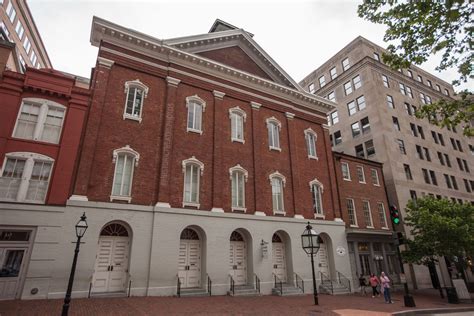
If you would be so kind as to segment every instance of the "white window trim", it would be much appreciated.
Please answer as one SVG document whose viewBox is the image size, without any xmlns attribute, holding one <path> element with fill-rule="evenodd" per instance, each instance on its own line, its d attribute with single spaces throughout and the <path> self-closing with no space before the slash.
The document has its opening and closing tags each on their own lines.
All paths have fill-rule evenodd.
<svg viewBox="0 0 474 316">
<path fill-rule="evenodd" d="M 244 181 L 247 182 L 248 180 L 248 171 L 245 169 L 239 164 L 236 165 L 236 166 L 229 168 L 229 178 L 231 182 L 231 191 L 232 189 L 232 176 L 234 172 L 242 172 L 244 175 Z M 246 205 L 245 200 L 246 191 L 245 188 L 245 184 L 244 186 L 244 193 L 243 191 L 244 197 L 244 207 L 237 207 L 233 206 L 231 207 L 232 211 L 244 212 L 245 213 L 247 209 L 245 206 Z M 231 199 L 232 197 L 232 192 L 231 194 Z"/>
<path fill-rule="evenodd" d="M 343 180 L 347 181 L 351 181 L 350 171 L 349 164 L 346 162 L 341 162 L 341 169 Z M 342 170 L 342 165 L 346 165 L 347 166 L 348 174 L 348 178 L 345 178 L 344 176 L 344 172 Z"/>
<path fill-rule="evenodd" d="M 373 185 L 376 186 L 380 186 L 380 180 L 378 175 L 378 171 L 377 170 L 372 168 L 371 171 L 371 173 L 373 169 L 374 170 L 376 175 L 377 181 L 376 185 L 374 182 Z M 372 179 L 372 174 L 371 177 Z"/>
<path fill-rule="evenodd" d="M 354 213 L 354 220 L 355 224 L 350 224 L 350 227 L 358 228 L 359 226 L 358 224 L 357 215 L 355 203 L 353 198 L 347 198 L 346 201 L 346 209 L 347 207 L 347 200 L 351 200 L 352 202 L 353 209 Z M 348 216 L 349 214 L 349 210 L 347 210 L 348 212 Z"/>
<path fill-rule="evenodd" d="M 49 186 L 51 181 L 54 168 L 54 159 L 50 157 L 41 154 L 29 152 L 10 152 L 5 154 L 3 164 L 0 170 L 0 178 L 3 174 L 4 170 L 8 158 L 14 159 L 18 159 L 18 158 L 26 160 L 22 175 L 21 180 L 20 186 L 17 193 L 17 197 L 14 199 L 2 199 L 3 201 L 20 202 L 24 202 L 38 204 L 44 204 L 50 188 Z M 27 200 L 26 196 L 29 185 L 28 185 L 31 178 L 31 174 L 33 170 L 34 164 L 37 161 L 51 162 L 52 163 L 50 175 L 49 175 L 47 192 L 45 196 L 45 200 L 41 201 L 37 201 Z"/>
<path fill-rule="evenodd" d="M 50 100 L 39 98 L 23 98 L 18 112 L 16 121 L 12 136 L 13 137 L 19 139 L 29 139 L 27 138 L 23 138 L 15 137 L 16 132 L 23 107 L 25 102 L 30 102 L 40 104 L 40 111 L 33 135 L 33 137 L 31 140 L 48 143 L 59 144 L 61 140 L 63 126 L 66 119 L 67 108 L 63 105 L 59 103 Z M 40 139 L 44 129 L 44 126 L 48 112 L 50 106 L 53 107 L 59 108 L 64 110 L 64 114 L 59 133 L 58 143 L 45 141 Z"/>
<path fill-rule="evenodd" d="M 143 109 L 144 99 L 147 98 L 147 93 L 148 95 L 149 88 L 138 79 L 134 80 L 125 82 L 125 86 L 124 93 L 126 94 L 126 98 L 123 115 L 123 120 L 128 119 L 134 120 L 140 122 L 141 124 L 142 119 Z M 140 107 L 140 114 L 138 117 L 130 114 L 126 113 L 127 103 L 128 105 L 129 89 L 132 88 L 136 88 L 141 89 L 144 93 L 142 101 Z"/>
<path fill-rule="evenodd" d="M 357 171 L 359 167 L 360 168 L 362 169 L 362 173 L 363 181 L 360 181 L 358 177 L 358 182 L 364 184 L 366 184 L 366 182 L 364 170 L 363 166 L 359 165 L 357 167 L 356 165 L 356 169 Z M 360 175 L 358 174 L 357 174 L 358 176 Z"/>
<path fill-rule="evenodd" d="M 364 200 L 361 202 L 367 202 L 369 215 L 371 225 L 366 226 L 366 228 L 373 229 L 374 229 L 374 225 L 371 211 L 370 201 L 368 200 Z M 365 219 L 365 213 L 364 215 L 364 221 Z"/>
<path fill-rule="evenodd" d="M 311 194 L 313 194 L 312 189 L 313 185 L 316 185 L 320 187 L 321 191 L 321 214 L 319 214 L 315 212 L 314 214 L 314 218 L 317 219 L 325 219 L 325 217 L 323 205 L 323 201 L 324 185 L 316 178 L 309 182 L 309 186 Z"/>
<path fill-rule="evenodd" d="M 281 153 L 281 141 L 280 137 L 281 127 L 282 126 L 280 121 L 274 117 L 273 116 L 271 117 L 266 119 L 267 129 L 268 130 L 269 125 L 272 124 L 276 124 L 278 129 L 278 142 L 280 147 L 273 146 L 269 144 L 269 149 L 272 150 L 280 151 Z"/>
<path fill-rule="evenodd" d="M 231 122 L 231 141 L 234 142 L 239 142 L 244 144 L 245 143 L 244 130 L 244 124 L 246 121 L 247 115 L 245 111 L 243 110 L 238 106 L 234 107 L 229 109 L 229 118 Z M 242 125 L 242 139 L 237 138 L 233 137 L 232 128 L 232 116 L 233 114 L 241 116 L 243 120 Z"/>
<path fill-rule="evenodd" d="M 311 128 L 309 128 L 305 130 L 304 131 L 306 141 L 308 141 L 309 134 L 310 135 L 314 136 L 314 147 L 315 155 L 310 155 L 309 148 L 307 148 L 308 158 L 311 159 L 319 160 L 318 156 L 317 155 L 317 150 L 316 146 L 317 142 L 317 133 Z"/>
<path fill-rule="evenodd" d="M 282 189 L 283 189 L 286 187 L 286 177 L 277 171 L 276 171 L 269 175 L 269 179 L 270 187 L 271 187 L 273 177 L 274 178 L 278 178 L 282 181 L 283 187 Z M 273 211 L 273 214 L 276 215 L 286 215 L 286 211 L 277 211 Z M 285 209 L 284 200 L 284 190 L 283 190 L 282 191 L 282 208 L 283 210 Z M 272 203 L 273 201 L 273 196 L 272 197 Z M 273 204 L 272 207 L 273 209 Z M 273 195 L 273 191 L 272 194 Z"/>
<path fill-rule="evenodd" d="M 188 110 L 187 112 L 186 123 L 187 132 L 190 132 L 197 133 L 202 135 L 203 131 L 202 129 L 203 125 L 203 115 L 205 111 L 206 106 L 206 102 L 196 94 L 195 95 L 186 97 L 186 107 Z M 201 120 L 200 124 L 201 128 L 199 131 L 199 129 L 189 128 L 188 123 L 189 117 L 189 105 L 191 102 L 195 102 L 200 104 L 202 107 Z"/>
<path fill-rule="evenodd" d="M 384 221 L 385 225 L 380 228 L 385 229 L 389 229 L 388 224 L 386 213 L 385 206 L 383 202 L 379 201 L 378 203 L 377 201 L 377 209 L 381 203 L 383 209 L 383 213 Z"/>
<path fill-rule="evenodd" d="M 200 170 L 200 176 L 204 175 L 203 174 L 204 168 L 204 164 L 200 161 L 194 156 L 191 157 L 182 161 L 182 169 L 183 175 L 187 174 L 186 173 L 186 166 L 189 164 L 193 164 L 198 166 Z M 188 206 L 193 207 L 200 208 L 200 203 L 188 202 L 185 201 L 185 180 L 186 182 L 185 176 L 184 176 L 183 181 L 183 204 L 182 202 L 183 207 Z M 201 180 L 199 176 L 198 178 L 197 197 L 197 201 L 201 200 L 200 199 L 200 184 Z"/>
<path fill-rule="evenodd" d="M 140 154 L 134 150 L 128 145 L 121 148 L 113 150 L 112 161 L 115 164 L 113 181 L 112 184 L 112 188 L 110 197 L 110 201 L 117 200 L 126 201 L 130 204 L 132 199 L 131 195 L 133 184 L 133 178 L 135 170 L 135 167 L 137 167 L 140 158 Z M 113 186 L 115 182 L 116 172 L 116 166 L 117 168 L 116 162 L 119 154 L 124 154 L 133 157 L 134 161 L 133 168 L 131 171 L 130 182 L 130 196 L 120 195 L 113 195 Z"/>
</svg>

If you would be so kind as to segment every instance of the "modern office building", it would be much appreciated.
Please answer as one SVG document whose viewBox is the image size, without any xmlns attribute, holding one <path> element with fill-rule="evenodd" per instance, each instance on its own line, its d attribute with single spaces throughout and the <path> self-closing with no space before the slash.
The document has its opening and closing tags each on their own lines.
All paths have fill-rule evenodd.
<svg viewBox="0 0 474 316">
<path fill-rule="evenodd" d="M 448 198 L 454 201 L 472 203 L 474 199 L 474 141 L 463 136 L 460 129 L 442 129 L 429 123 L 427 119 L 417 119 L 413 114 L 420 105 L 433 102 L 442 98 L 454 98 L 454 91 L 450 84 L 416 66 L 399 71 L 395 71 L 383 63 L 381 57 L 384 49 L 362 37 L 358 37 L 301 81 L 300 85 L 309 92 L 338 103 L 337 108 L 328 115 L 332 145 L 334 151 L 366 158 L 383 163 L 383 172 L 390 203 L 400 208 L 403 216 L 405 207 L 409 200 L 428 195 L 438 198 Z M 425 267 L 417 266 L 409 266 L 412 285 L 419 288 L 431 287 L 432 283 Z"/>
<path fill-rule="evenodd" d="M 25 72 L 26 66 L 38 68 L 52 68 L 52 65 L 28 5 L 26 0 L 0 0 L 0 39 L 7 39 L 16 45 L 16 53 L 20 72 Z"/>
</svg>

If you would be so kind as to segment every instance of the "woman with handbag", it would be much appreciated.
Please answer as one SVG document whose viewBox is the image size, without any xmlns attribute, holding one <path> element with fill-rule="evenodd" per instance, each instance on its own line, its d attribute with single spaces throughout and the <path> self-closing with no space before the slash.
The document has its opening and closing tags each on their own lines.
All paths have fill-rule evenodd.
<svg viewBox="0 0 474 316">
<path fill-rule="evenodd" d="M 389 304 L 394 302 L 391 300 L 390 287 L 390 279 L 386 276 L 384 272 L 381 272 L 380 280 L 381 284 L 381 287 L 383 291 L 385 302 L 385 303 Z"/>
</svg>

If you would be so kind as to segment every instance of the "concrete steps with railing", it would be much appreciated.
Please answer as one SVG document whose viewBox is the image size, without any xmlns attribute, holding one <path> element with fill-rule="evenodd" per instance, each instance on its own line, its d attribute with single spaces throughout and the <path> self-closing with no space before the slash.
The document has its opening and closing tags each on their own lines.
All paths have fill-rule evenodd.
<svg viewBox="0 0 474 316">
<path fill-rule="evenodd" d="M 180 291 L 180 297 L 198 297 L 209 296 L 209 292 L 206 289 L 202 288 L 191 288 L 185 289 L 187 288 L 182 288 Z"/>
<path fill-rule="evenodd" d="M 349 294 L 351 293 L 349 289 L 344 285 L 339 283 L 336 281 L 332 281 L 332 286 L 328 284 L 321 284 L 319 287 L 320 294 L 321 293 L 333 295 L 340 295 Z"/>
<path fill-rule="evenodd" d="M 272 295 L 281 296 L 293 296 L 304 295 L 303 291 L 298 287 L 296 287 L 292 284 L 286 283 L 282 283 L 281 289 L 277 283 L 277 287 L 272 288 Z"/>
<path fill-rule="evenodd" d="M 260 294 L 254 287 L 254 285 L 236 285 L 234 286 L 234 290 L 233 292 L 229 290 L 228 292 L 227 292 L 229 296 L 259 296 Z"/>
</svg>

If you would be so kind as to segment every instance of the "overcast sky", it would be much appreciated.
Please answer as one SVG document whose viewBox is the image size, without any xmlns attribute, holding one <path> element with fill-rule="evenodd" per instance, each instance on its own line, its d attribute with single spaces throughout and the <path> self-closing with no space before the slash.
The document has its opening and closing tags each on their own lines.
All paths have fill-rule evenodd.
<svg viewBox="0 0 474 316">
<path fill-rule="evenodd" d="M 273 0 L 207 1 L 186 1 L 182 0 L 166 1 L 161 0 L 157 1 L 65 0 L 27 0 L 46 47 L 54 68 L 88 78 L 97 56 L 97 48 L 91 46 L 89 41 L 92 17 L 97 16 L 118 24 L 162 39 L 207 33 L 214 21 L 218 18 L 255 34 L 254 38 L 265 51 L 291 76 L 298 82 L 355 38 L 360 35 L 383 47 L 388 46 L 383 41 L 384 27 L 367 22 L 357 16 L 357 5 L 360 1 L 339 0 L 315 1 L 290 0 L 284 1 Z M 456 78 L 456 71 L 447 71 L 440 74 L 434 70 L 437 63 L 436 57 L 421 67 L 449 82 Z M 473 83 L 461 87 L 473 89 Z"/>
</svg>

